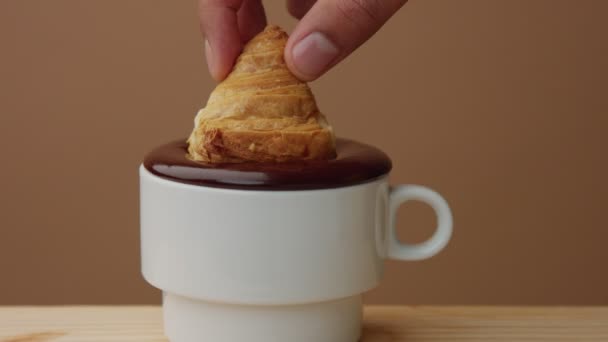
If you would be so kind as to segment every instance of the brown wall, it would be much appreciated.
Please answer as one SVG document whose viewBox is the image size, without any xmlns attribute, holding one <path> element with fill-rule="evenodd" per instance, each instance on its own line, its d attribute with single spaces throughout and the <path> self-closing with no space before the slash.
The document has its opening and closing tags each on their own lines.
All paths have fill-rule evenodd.
<svg viewBox="0 0 608 342">
<path fill-rule="evenodd" d="M 449 247 L 437 257 L 423 262 L 388 262 L 383 285 L 368 295 L 367 300 L 374 303 L 551 304 L 608 304 L 608 204 L 608 19 L 608 0 L 527 0 L 412 0 L 379 34 L 343 64 L 312 85 L 320 105 L 340 135 L 375 144 L 391 154 L 395 166 L 391 181 L 425 184 L 445 194 L 455 212 L 455 234 Z M 139 272 L 138 227 L 138 166 L 144 153 L 156 144 L 188 134 L 195 111 L 203 105 L 214 84 L 206 72 L 194 1 L 0 0 L 0 299 L 0 304 L 53 303 L 159 303 L 159 294 L 142 280 Z M 426 237 L 433 225 L 431 209 L 413 204 L 402 210 L 400 225 L 402 236 L 413 242 Z M 272 21 L 291 29 L 295 22 L 285 14 L 283 1 L 266 1 Z"/>
</svg>

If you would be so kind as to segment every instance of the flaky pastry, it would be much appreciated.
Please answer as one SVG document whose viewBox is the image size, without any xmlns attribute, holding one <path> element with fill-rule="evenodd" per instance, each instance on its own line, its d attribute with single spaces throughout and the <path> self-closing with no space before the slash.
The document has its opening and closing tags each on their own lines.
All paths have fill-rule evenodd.
<svg viewBox="0 0 608 342">
<path fill-rule="evenodd" d="M 237 60 L 233 70 L 225 80 L 219 84 L 211 94 L 205 108 L 200 110 L 195 119 L 195 127 L 188 140 L 190 158 L 197 161 L 216 163 L 255 162 L 284 162 L 288 161 L 329 159 L 335 157 L 335 139 L 332 128 L 318 109 L 313 95 L 307 84 L 297 79 L 286 66 L 283 55 L 288 35 L 277 26 L 267 26 L 265 30 L 256 36 L 247 44 Z"/>
</svg>

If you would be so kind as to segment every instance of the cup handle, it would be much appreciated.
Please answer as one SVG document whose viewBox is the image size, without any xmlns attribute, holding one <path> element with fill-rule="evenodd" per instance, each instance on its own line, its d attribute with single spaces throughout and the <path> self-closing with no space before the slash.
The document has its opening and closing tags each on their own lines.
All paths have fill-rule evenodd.
<svg viewBox="0 0 608 342">
<path fill-rule="evenodd" d="M 414 185 L 402 185 L 391 188 L 389 196 L 388 241 L 388 257 L 392 259 L 407 260 L 421 260 L 431 257 L 436 254 L 444 248 L 450 239 L 452 232 L 452 228 L 453 220 L 451 211 L 445 199 L 436 192 L 426 187 Z M 396 216 L 398 208 L 404 203 L 411 200 L 415 200 L 423 202 L 429 205 L 434 209 L 437 219 L 437 227 L 432 237 L 422 243 L 414 244 L 406 244 L 399 241 L 396 232 Z"/>
</svg>

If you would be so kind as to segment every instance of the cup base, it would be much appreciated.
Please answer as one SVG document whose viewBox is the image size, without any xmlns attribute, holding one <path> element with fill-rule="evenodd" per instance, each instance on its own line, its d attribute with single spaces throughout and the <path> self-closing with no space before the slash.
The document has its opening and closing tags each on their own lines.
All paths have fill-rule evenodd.
<svg viewBox="0 0 608 342">
<path fill-rule="evenodd" d="M 311 342 L 357 342 L 361 333 L 362 306 L 361 294 L 337 300 L 323 302 L 294 305 L 274 305 L 270 306 L 252 305 L 240 305 L 210 302 L 180 296 L 164 292 L 163 309 L 165 333 L 171 342 L 198 342 L 202 341 L 225 342 L 247 341 L 252 342 Z"/>
</svg>

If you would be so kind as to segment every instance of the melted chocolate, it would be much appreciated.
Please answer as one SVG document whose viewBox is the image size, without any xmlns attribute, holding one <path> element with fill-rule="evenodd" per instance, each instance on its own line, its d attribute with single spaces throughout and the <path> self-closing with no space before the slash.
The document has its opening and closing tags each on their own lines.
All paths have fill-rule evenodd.
<svg viewBox="0 0 608 342">
<path fill-rule="evenodd" d="M 145 157 L 144 164 L 145 168 L 155 175 L 174 181 L 203 186 L 256 190 L 304 190 L 343 187 L 368 182 L 388 174 L 392 166 L 389 157 L 384 153 L 375 147 L 347 139 L 337 139 L 336 144 L 337 157 L 333 160 L 280 163 L 240 163 L 210 164 L 193 161 L 187 157 L 187 143 L 183 140 L 176 141 L 160 146 L 152 151 Z"/>
</svg>

